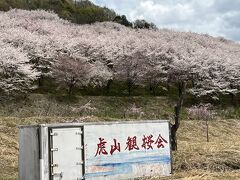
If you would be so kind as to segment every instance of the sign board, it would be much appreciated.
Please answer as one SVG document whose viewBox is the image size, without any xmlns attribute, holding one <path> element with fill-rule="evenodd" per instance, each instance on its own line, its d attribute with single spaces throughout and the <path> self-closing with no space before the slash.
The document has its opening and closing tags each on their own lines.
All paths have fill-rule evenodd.
<svg viewBox="0 0 240 180">
<path fill-rule="evenodd" d="M 147 176 L 169 176 L 171 173 L 171 155 L 170 150 L 169 127 L 169 122 L 154 122 L 150 123 L 146 122 L 140 123 L 127 123 L 95 125 L 88 125 L 84 126 L 84 137 L 85 159 L 85 179 L 123 179 Z"/>
<path fill-rule="evenodd" d="M 169 131 L 169 121 L 145 121 L 135 122 L 126 121 L 122 122 L 81 123 L 46 124 L 27 126 L 21 126 L 19 136 L 19 180 L 30 180 L 34 179 L 45 180 L 78 180 L 82 179 L 97 180 L 128 179 L 147 176 L 169 176 L 171 173 L 171 157 Z"/>
</svg>

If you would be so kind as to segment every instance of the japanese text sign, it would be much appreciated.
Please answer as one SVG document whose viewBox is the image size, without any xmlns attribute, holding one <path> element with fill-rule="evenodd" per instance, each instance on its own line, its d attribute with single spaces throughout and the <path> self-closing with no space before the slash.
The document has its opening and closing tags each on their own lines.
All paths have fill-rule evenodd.
<svg viewBox="0 0 240 180">
<path fill-rule="evenodd" d="M 96 125 L 89 125 L 84 127 L 85 160 L 85 179 L 123 179 L 147 176 L 166 176 L 171 174 L 171 155 L 170 150 L 169 127 L 169 121 L 152 121 L 150 122 L 137 122 Z"/>
</svg>

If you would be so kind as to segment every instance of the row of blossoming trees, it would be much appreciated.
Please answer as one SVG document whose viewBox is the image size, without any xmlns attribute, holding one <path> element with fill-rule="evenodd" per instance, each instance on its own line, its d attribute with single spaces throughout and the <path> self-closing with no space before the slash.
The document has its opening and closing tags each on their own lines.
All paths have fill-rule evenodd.
<svg viewBox="0 0 240 180">
<path fill-rule="evenodd" d="M 186 92 L 191 93 L 196 96 L 211 96 L 216 98 L 220 94 L 230 94 L 234 95 L 238 93 L 240 82 L 240 45 L 222 38 L 214 38 L 207 35 L 201 35 L 194 33 L 187 33 L 168 30 L 152 30 L 140 29 L 136 30 L 125 27 L 118 24 L 108 22 L 89 25 L 76 25 L 59 18 L 56 14 L 44 11 L 39 11 L 12 10 L 7 12 L 0 12 L 0 93 L 10 95 L 16 93 L 29 91 L 33 86 L 33 82 L 38 80 L 40 85 L 43 78 L 47 76 L 55 79 L 59 86 L 67 88 L 70 95 L 74 87 L 95 86 L 110 86 L 112 81 L 124 82 L 130 95 L 134 85 L 149 86 L 154 89 L 160 84 L 171 84 L 177 87 L 179 92 L 179 98 L 175 108 L 175 123 L 172 127 L 172 135 L 173 149 L 176 149 L 176 132 L 179 126 L 179 118 L 184 96 Z"/>
</svg>

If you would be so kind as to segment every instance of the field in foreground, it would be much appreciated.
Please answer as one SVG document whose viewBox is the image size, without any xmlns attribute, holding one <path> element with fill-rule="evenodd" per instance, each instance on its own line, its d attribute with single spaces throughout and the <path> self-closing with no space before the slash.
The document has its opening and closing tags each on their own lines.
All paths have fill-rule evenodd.
<svg viewBox="0 0 240 180">
<path fill-rule="evenodd" d="M 204 121 L 183 121 L 179 130 L 178 137 L 178 151 L 173 153 L 173 163 L 174 173 L 171 178 L 166 178 L 152 177 L 148 179 L 240 179 L 240 140 L 239 142 L 240 134 L 240 120 L 235 120 L 215 120 L 210 122 L 209 126 L 210 142 L 206 142 L 205 123 Z M 0 173 L 0 179 L 16 179 L 17 175 L 18 153 L 18 131 L 16 126 L 19 124 L 47 123 L 63 121 L 70 118 L 45 117 L 17 118 L 6 117 L 4 118 L 0 118 Z M 98 120 L 94 117 L 86 117 L 86 121 L 93 119 Z"/>
<path fill-rule="evenodd" d="M 173 108 L 174 102 L 166 97 L 123 97 L 83 96 L 76 97 L 73 101 L 69 101 L 63 97 L 58 97 L 49 95 L 33 94 L 24 100 L 5 103 L 0 103 L 0 180 L 5 179 L 16 179 L 18 174 L 18 125 L 44 123 L 63 122 L 75 120 L 86 121 L 113 121 L 117 119 L 173 119 Z M 182 115 L 182 120 L 178 134 L 178 151 L 173 153 L 173 163 L 174 173 L 172 177 L 167 178 L 152 177 L 148 179 L 234 179 L 240 179 L 240 117 L 239 119 L 240 109 L 229 108 L 219 109 L 217 119 L 209 122 L 209 130 L 210 142 L 206 142 L 206 128 L 205 121 L 189 120 L 185 106 Z"/>
</svg>

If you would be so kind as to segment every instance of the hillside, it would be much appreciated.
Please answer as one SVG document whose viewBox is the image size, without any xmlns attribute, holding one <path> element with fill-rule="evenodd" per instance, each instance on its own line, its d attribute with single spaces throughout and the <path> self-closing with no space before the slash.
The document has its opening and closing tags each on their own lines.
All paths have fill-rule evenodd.
<svg viewBox="0 0 240 180">
<path fill-rule="evenodd" d="M 65 102 L 62 98 L 53 100 L 55 98 L 37 94 L 29 96 L 28 101 L 23 102 L 1 105 L 0 120 L 0 179 L 16 179 L 17 175 L 18 153 L 18 133 L 17 126 L 25 124 L 52 123 L 56 122 L 87 121 L 112 121 L 124 119 L 171 119 L 172 109 L 170 100 L 162 97 L 99 97 L 88 96 L 78 97 L 74 102 Z M 209 122 L 209 132 L 210 142 L 206 143 L 206 130 L 205 121 L 199 120 L 188 120 L 185 112 L 182 117 L 186 120 L 182 120 L 178 135 L 178 151 L 173 153 L 173 163 L 174 173 L 172 179 L 177 179 L 181 178 L 190 179 L 240 179 L 240 158 L 239 145 L 240 132 L 236 130 L 240 128 L 240 119 L 225 119 L 220 117 Z M 160 179 L 153 177 L 149 179 Z"/>
<path fill-rule="evenodd" d="M 236 99 L 239 89 L 239 67 L 240 47 L 237 43 L 220 38 L 216 38 L 206 35 L 187 32 L 180 32 L 169 30 L 157 30 L 139 29 L 137 30 L 120 25 L 116 23 L 109 22 L 97 23 L 89 25 L 76 25 L 60 18 L 54 13 L 41 10 L 30 11 L 16 9 L 9 11 L 0 13 L 0 31 L 2 35 L 0 38 L 1 54 L 1 60 L 4 65 L 9 66 L 3 59 L 8 58 L 12 65 L 20 68 L 12 68 L 22 72 L 14 72 L 12 75 L 2 79 L 4 88 L 0 87 L 4 91 L 14 91 L 26 91 L 35 87 L 36 83 L 40 89 L 46 77 L 54 83 L 48 84 L 50 89 L 53 84 L 55 89 L 61 88 L 70 95 L 80 89 L 93 88 L 98 88 L 102 90 L 109 91 L 114 84 L 120 84 L 128 92 L 123 95 L 130 95 L 134 93 L 134 89 L 138 87 L 148 88 L 153 95 L 159 90 L 169 92 L 169 86 L 173 87 L 177 91 L 181 92 L 181 86 L 182 82 L 186 87 L 187 92 L 197 97 L 204 96 L 211 101 L 211 98 L 217 99 L 222 95 L 228 95 Z M 14 81 L 13 75 L 19 73 L 23 76 L 25 84 L 21 83 L 23 81 Z M 72 84 L 70 79 L 64 76 L 66 72 L 70 73 L 77 82 Z M 77 71 L 82 67 L 81 63 L 85 65 L 82 71 Z M 85 71 L 83 74 L 76 73 Z M 10 68 L 5 68 L 6 72 Z M 27 68 L 27 72 L 22 70 Z M 76 66 L 77 69 L 71 69 Z M 120 95 L 115 93 L 111 95 Z M 11 81 L 12 85 L 8 86 Z M 19 85 L 20 82 L 20 87 L 14 87 Z M 84 76 L 84 78 L 78 78 Z"/>
<path fill-rule="evenodd" d="M 168 119 L 172 122 L 171 134 L 172 142 L 178 142 L 178 151 L 173 153 L 174 165 L 174 172 L 173 178 L 206 179 L 240 179 L 240 158 L 239 145 L 240 97 L 240 45 L 232 41 L 207 35 L 188 32 L 180 32 L 163 29 L 135 29 L 111 22 L 102 22 L 106 16 L 111 19 L 113 14 L 88 2 L 84 4 L 75 4 L 70 1 L 53 1 L 57 4 L 51 4 L 51 9 L 58 13 L 41 10 L 25 10 L 15 9 L 5 12 L 0 11 L 0 140 L 0 179 L 16 179 L 17 173 L 18 134 L 17 125 L 60 122 L 93 121 L 103 121 L 155 119 Z M 210 142 L 206 143 L 206 127 L 204 119 L 210 120 L 209 125 Z M 30 1 L 29 9 L 44 5 L 44 1 Z M 12 1 L 4 0 L 5 5 L 21 8 L 19 4 L 8 4 L 20 2 L 20 0 Z M 43 4 L 34 4 L 34 2 L 42 2 Z M 92 23 L 96 21 L 101 21 L 101 23 Z M 76 22 L 83 25 L 79 25 L 71 22 Z M 90 17 L 89 21 L 85 15 Z"/>
<path fill-rule="evenodd" d="M 7 11 L 14 8 L 30 10 L 34 10 L 38 9 L 49 10 L 53 11 L 58 14 L 61 18 L 69 20 L 75 23 L 82 24 L 88 24 L 96 22 L 111 21 L 113 21 L 116 16 L 117 16 L 115 12 L 113 10 L 109 9 L 106 7 L 102 7 L 98 6 L 87 0 L 88 1 L 84 1 L 62 0 L 53 1 L 45 0 L 33 0 L 29 1 L 23 0 L 1 0 L 0 3 L 0 11 Z"/>
</svg>

